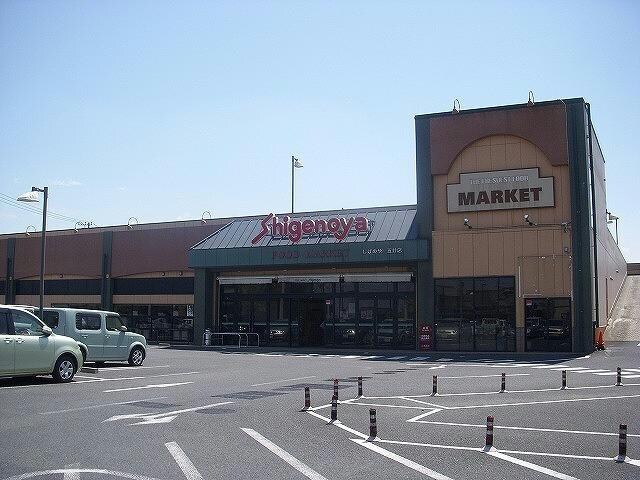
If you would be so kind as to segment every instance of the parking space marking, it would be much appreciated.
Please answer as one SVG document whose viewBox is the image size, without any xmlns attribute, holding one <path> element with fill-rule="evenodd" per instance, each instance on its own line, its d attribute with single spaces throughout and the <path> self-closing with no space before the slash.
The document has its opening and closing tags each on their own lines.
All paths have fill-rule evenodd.
<svg viewBox="0 0 640 480">
<path fill-rule="evenodd" d="M 101 475 L 105 475 L 132 480 L 159 480 L 151 477 L 103 469 L 95 469 L 87 468 L 83 469 L 79 468 L 67 468 L 65 469 L 54 469 L 27 473 L 10 477 L 4 480 L 24 480 L 37 477 L 44 477 L 52 475 L 74 473 L 80 474 L 81 473 L 91 473 Z"/>
<path fill-rule="evenodd" d="M 301 461 L 269 440 L 253 429 L 247 428 L 241 428 L 242 431 L 246 433 L 263 446 L 286 462 L 288 464 L 311 480 L 327 480 L 326 478 Z"/>
<path fill-rule="evenodd" d="M 138 425 L 160 423 L 169 423 L 181 413 L 192 412 L 209 409 L 219 406 L 235 403 L 231 401 L 226 401 L 208 405 L 161 413 L 139 413 L 115 415 L 102 421 L 102 423 L 121 420 L 136 419 L 141 419 L 142 421 L 130 425 Z"/>
<path fill-rule="evenodd" d="M 564 403 L 581 402 L 603 400 L 630 398 L 636 398 L 640 397 L 640 393 L 636 395 L 626 395 L 602 397 L 595 397 L 571 399 L 547 400 L 524 402 L 519 402 L 499 404 L 476 405 L 466 406 L 453 406 L 445 407 L 445 409 L 450 410 L 470 409 L 481 408 L 498 407 L 515 406 L 534 405 L 545 404 Z"/>
<path fill-rule="evenodd" d="M 62 410 L 43 412 L 39 413 L 42 415 L 46 415 L 67 413 L 71 412 L 102 408 L 113 406 L 125 405 L 130 404 L 134 404 L 139 402 L 159 400 L 169 398 L 165 396 L 155 397 L 143 399 L 111 403 L 99 405 L 93 405 L 81 407 Z"/>
<path fill-rule="evenodd" d="M 251 387 L 255 387 L 260 386 L 273 384 L 291 381 L 314 378 L 317 376 L 313 375 L 311 376 L 300 377 L 294 378 L 286 379 L 269 382 L 260 383 L 256 384 L 252 384 Z"/>
<path fill-rule="evenodd" d="M 575 430 L 557 429 L 544 428 L 526 427 L 510 426 L 494 425 L 494 429 L 514 430 L 518 430 L 540 432 L 546 432 L 559 433 L 608 436 L 613 436 L 618 437 L 619 433 Z M 486 429 L 486 424 L 474 424 L 450 422 L 444 422 L 415 419 L 408 420 L 413 423 L 421 423 L 435 425 L 471 427 Z M 627 437 L 640 437 L 640 434 L 627 434 Z M 436 412 L 430 412 L 419 416 L 422 418 Z M 440 411 L 437 408 L 433 410 Z"/>
<path fill-rule="evenodd" d="M 100 370 L 102 372 L 116 371 L 127 370 L 150 369 L 159 368 L 169 368 L 173 365 L 160 365 L 156 366 L 132 366 L 110 367 L 101 367 Z"/>
<path fill-rule="evenodd" d="M 80 474 L 78 471 L 72 470 L 67 470 L 63 475 L 63 480 L 80 480 Z"/>
<path fill-rule="evenodd" d="M 443 379 L 451 379 L 462 378 L 460 379 L 469 378 L 484 378 L 497 377 L 501 377 L 501 374 L 492 374 L 488 375 L 476 375 L 454 376 L 441 376 L 438 378 Z M 524 373 L 517 373 L 515 374 L 510 374 L 505 376 L 507 377 L 524 376 L 528 376 L 532 374 Z"/>
<path fill-rule="evenodd" d="M 395 461 L 429 477 L 436 480 L 452 480 L 451 478 L 439 473 L 424 466 L 392 452 L 365 440 L 359 439 L 350 439 L 355 443 L 383 456 Z"/>
<path fill-rule="evenodd" d="M 148 389 L 157 388 L 166 388 L 185 385 L 192 384 L 195 382 L 178 382 L 180 383 L 156 384 L 152 384 L 144 386 L 132 387 L 104 390 L 103 393 L 107 393 L 127 391 Z"/>
<path fill-rule="evenodd" d="M 487 454 L 493 457 L 501 459 L 530 469 L 550 476 L 564 480 L 578 480 L 577 478 L 572 476 L 561 473 L 554 470 L 513 457 L 497 451 L 488 451 Z"/>
<path fill-rule="evenodd" d="M 195 466 L 176 442 L 167 442 L 165 446 L 174 459 L 185 476 L 189 480 L 204 480 L 203 478 Z"/>
<path fill-rule="evenodd" d="M 157 378 L 175 376 L 189 375 L 200 374 L 201 372 L 194 371 L 192 372 L 186 372 L 165 374 L 161 374 L 145 376 L 123 377 L 105 378 L 101 378 L 89 380 L 78 382 L 73 382 L 70 384 L 80 384 L 102 382 L 121 381 L 136 380 L 152 378 Z"/>
</svg>

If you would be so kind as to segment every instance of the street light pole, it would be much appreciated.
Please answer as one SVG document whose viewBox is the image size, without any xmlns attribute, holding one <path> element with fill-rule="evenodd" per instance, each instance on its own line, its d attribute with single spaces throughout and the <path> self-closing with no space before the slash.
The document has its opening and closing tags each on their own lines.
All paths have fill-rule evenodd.
<svg viewBox="0 0 640 480">
<path fill-rule="evenodd" d="M 47 205 L 48 201 L 48 188 L 46 185 L 44 188 L 32 187 L 31 191 L 20 196 L 17 200 L 27 202 L 39 202 L 37 192 L 41 192 L 44 194 L 43 207 L 43 216 L 42 226 L 41 247 L 40 278 L 39 303 L 40 319 L 43 319 L 44 297 L 44 284 L 45 262 L 46 234 Z"/>
<path fill-rule="evenodd" d="M 294 211 L 294 184 L 295 172 L 295 168 L 303 168 L 303 164 L 296 158 L 292 155 L 291 160 L 291 212 L 293 215 Z"/>
</svg>

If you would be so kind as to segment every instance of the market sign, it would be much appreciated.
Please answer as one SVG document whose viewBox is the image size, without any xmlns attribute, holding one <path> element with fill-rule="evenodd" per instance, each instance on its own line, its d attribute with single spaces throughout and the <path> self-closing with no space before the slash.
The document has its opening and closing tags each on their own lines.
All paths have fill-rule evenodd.
<svg viewBox="0 0 640 480">
<path fill-rule="evenodd" d="M 460 184 L 447 184 L 447 200 L 448 212 L 457 212 L 548 207 L 554 206 L 554 177 L 539 177 L 539 168 L 527 168 L 529 169 L 507 170 L 459 174 Z"/>
<path fill-rule="evenodd" d="M 339 242 L 348 236 L 350 232 L 362 233 L 369 232 L 369 222 L 367 218 L 362 216 L 321 219 L 293 220 L 288 216 L 283 217 L 282 221 L 271 213 L 261 221 L 261 231 L 253 238 L 251 243 L 255 245 L 265 236 L 287 238 L 294 244 L 298 242 L 305 236 L 325 234 L 334 236 Z"/>
</svg>

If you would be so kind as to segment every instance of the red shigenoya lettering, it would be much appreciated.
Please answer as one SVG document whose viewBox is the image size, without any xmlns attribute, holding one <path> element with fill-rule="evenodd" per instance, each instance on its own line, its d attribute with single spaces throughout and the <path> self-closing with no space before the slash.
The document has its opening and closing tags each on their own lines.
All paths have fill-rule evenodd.
<svg viewBox="0 0 640 480">
<path fill-rule="evenodd" d="M 252 240 L 252 244 L 257 244 L 265 235 L 280 236 L 287 236 L 292 243 L 297 243 L 305 235 L 328 233 L 334 236 L 338 241 L 342 241 L 349 233 L 352 229 L 359 233 L 369 231 L 369 223 L 366 217 L 359 216 L 346 218 L 342 217 L 340 218 L 334 217 L 326 220 L 322 219 L 314 220 L 291 220 L 290 216 L 285 216 L 281 222 L 277 216 L 270 214 L 260 222 L 261 230 Z"/>
</svg>

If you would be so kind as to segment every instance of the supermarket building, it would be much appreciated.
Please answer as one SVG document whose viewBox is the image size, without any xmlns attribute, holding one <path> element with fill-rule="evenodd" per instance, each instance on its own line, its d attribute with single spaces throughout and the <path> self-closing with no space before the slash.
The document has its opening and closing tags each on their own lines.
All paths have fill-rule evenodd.
<svg viewBox="0 0 640 480">
<path fill-rule="evenodd" d="M 447 351 L 592 351 L 596 326 L 605 326 L 626 275 L 626 263 L 607 227 L 605 161 L 591 121 L 590 106 L 581 98 L 416 116 L 416 154 L 417 204 L 411 205 L 297 213 L 265 213 L 259 216 L 52 232 L 47 234 L 46 304 L 101 307 L 121 312 L 131 327 L 154 341 L 201 343 L 204 330 L 259 333 L 262 345 L 427 349 Z M 39 235 L 11 234 L 0 237 L 0 291 L 6 303 L 37 304 Z"/>
</svg>

